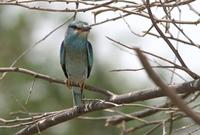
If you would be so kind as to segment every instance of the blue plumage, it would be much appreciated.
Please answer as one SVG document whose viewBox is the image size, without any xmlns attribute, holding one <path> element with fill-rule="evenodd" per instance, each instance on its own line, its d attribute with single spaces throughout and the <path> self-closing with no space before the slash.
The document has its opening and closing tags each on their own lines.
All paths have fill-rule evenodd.
<svg viewBox="0 0 200 135">
<path fill-rule="evenodd" d="M 75 21 L 70 24 L 69 25 L 65 35 L 64 41 L 62 42 L 60 52 L 60 62 L 64 73 L 68 80 L 67 81 L 67 86 L 70 87 L 71 83 L 71 82 L 75 82 L 79 84 L 80 87 L 72 87 L 72 92 L 74 105 L 76 106 L 82 104 L 82 99 L 83 95 L 82 94 L 82 90 L 84 87 L 84 81 L 89 77 L 91 70 L 93 62 L 93 52 L 92 47 L 90 43 L 87 39 L 87 38 L 90 28 L 88 24 L 84 22 L 80 21 Z"/>
</svg>

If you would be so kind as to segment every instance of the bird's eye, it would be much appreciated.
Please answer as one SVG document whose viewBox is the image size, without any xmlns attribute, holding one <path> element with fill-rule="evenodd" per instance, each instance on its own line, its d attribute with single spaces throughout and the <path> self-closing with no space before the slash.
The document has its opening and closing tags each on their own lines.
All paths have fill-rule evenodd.
<svg viewBox="0 0 200 135">
<path fill-rule="evenodd" d="M 77 30 L 81 30 L 81 28 L 74 25 L 73 25 L 69 27 L 72 27 L 70 28 Z"/>
<path fill-rule="evenodd" d="M 73 25 L 69 27 L 72 27 L 70 28 L 77 29 L 77 26 Z"/>
</svg>

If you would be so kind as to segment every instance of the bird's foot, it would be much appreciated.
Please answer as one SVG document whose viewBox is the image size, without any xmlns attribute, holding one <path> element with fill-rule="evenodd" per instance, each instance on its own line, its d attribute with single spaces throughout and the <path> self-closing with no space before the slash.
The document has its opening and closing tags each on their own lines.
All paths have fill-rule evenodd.
<svg viewBox="0 0 200 135">
<path fill-rule="evenodd" d="M 78 84 L 80 88 L 81 93 L 82 93 L 83 93 L 84 87 L 85 89 L 85 85 L 84 81 L 79 81 Z M 81 98 L 82 102 L 84 105 L 84 101 L 83 98 L 84 100 L 84 95 L 82 94 L 80 95 L 82 95 L 82 100 Z"/>
<path fill-rule="evenodd" d="M 71 80 L 67 79 L 66 81 L 66 85 L 70 90 L 72 87 L 73 82 Z"/>
<path fill-rule="evenodd" d="M 85 85 L 84 81 L 80 81 L 79 83 L 78 81 L 78 84 L 81 89 L 82 92 L 85 87 Z"/>
</svg>

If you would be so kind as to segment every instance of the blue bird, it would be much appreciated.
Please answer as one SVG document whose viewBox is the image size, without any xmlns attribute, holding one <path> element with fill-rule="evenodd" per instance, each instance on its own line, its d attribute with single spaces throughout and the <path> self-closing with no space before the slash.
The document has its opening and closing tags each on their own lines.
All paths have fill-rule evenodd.
<svg viewBox="0 0 200 135">
<path fill-rule="evenodd" d="M 70 24 L 69 24 L 63 41 L 61 45 L 60 52 L 60 62 L 64 73 L 67 78 L 67 87 L 72 89 L 72 93 L 74 106 L 77 106 L 83 104 L 82 100 L 83 96 L 82 92 L 84 88 L 84 82 L 90 75 L 91 70 L 93 63 L 93 51 L 91 43 L 87 40 L 88 34 L 91 28 L 88 24 L 88 23 L 80 21 L 74 21 Z M 79 87 L 71 86 L 73 82 L 78 83 Z"/>
</svg>

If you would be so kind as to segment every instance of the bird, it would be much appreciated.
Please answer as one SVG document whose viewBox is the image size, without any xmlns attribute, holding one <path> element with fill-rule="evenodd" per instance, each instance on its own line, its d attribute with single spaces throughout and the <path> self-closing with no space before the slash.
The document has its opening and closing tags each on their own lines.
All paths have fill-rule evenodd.
<svg viewBox="0 0 200 135">
<path fill-rule="evenodd" d="M 68 26 L 63 40 L 60 49 L 60 63 L 63 71 L 67 79 L 66 82 L 67 87 L 72 90 L 73 102 L 73 106 L 78 106 L 84 104 L 82 100 L 83 98 L 83 90 L 85 86 L 85 81 L 90 75 L 93 63 L 93 49 L 91 44 L 88 40 L 87 38 L 91 28 L 88 24 L 89 23 L 77 20 L 72 22 L 68 25 Z M 73 82 L 74 83 L 78 84 L 79 87 L 72 86 Z"/>
</svg>

